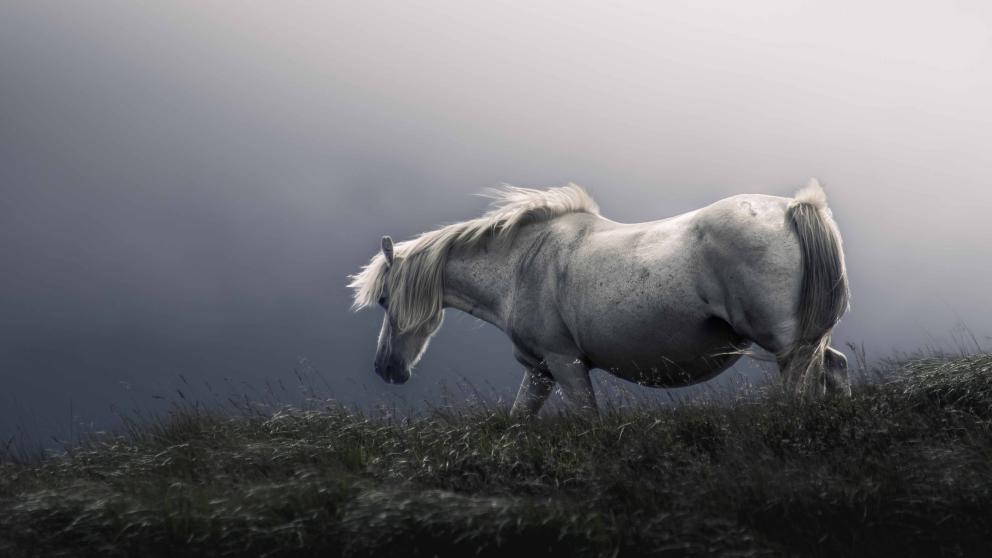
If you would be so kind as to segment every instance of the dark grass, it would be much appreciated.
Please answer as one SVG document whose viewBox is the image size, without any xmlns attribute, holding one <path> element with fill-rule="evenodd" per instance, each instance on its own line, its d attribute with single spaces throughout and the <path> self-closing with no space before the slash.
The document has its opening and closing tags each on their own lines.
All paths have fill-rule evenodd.
<svg viewBox="0 0 992 558">
<path fill-rule="evenodd" d="M 161 421 L 133 423 L 123 436 L 91 438 L 60 456 L 32 459 L 7 457 L 0 466 L 0 556 L 76 555 L 127 556 L 254 555 L 292 556 L 527 555 L 596 556 L 633 555 L 986 556 L 992 540 L 992 355 L 915 360 L 874 382 L 856 385 L 854 396 L 800 403 L 770 388 L 744 399 L 608 409 L 600 419 L 589 421 L 557 414 L 517 424 L 495 405 L 443 406 L 411 419 L 385 410 L 365 413 L 336 406 L 311 411 L 247 412 L 226 416 L 185 405 Z"/>
</svg>

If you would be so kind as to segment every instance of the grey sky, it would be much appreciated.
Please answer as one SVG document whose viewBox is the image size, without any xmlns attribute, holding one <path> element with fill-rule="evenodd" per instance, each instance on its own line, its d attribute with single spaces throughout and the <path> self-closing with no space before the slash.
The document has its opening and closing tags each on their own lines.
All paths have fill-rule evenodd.
<svg viewBox="0 0 992 558">
<path fill-rule="evenodd" d="M 553 185 L 572 180 L 587 187 L 611 219 L 633 222 L 673 215 L 739 192 L 789 194 L 811 175 L 823 181 L 845 238 L 855 304 L 836 334 L 840 341 L 864 341 L 874 355 L 917 348 L 964 322 L 985 342 L 992 333 L 989 288 L 992 197 L 988 166 L 992 136 L 992 14 L 983 2 L 696 2 L 684 7 L 654 2 L 506 2 L 215 3 L 47 2 L 14 0 L 0 10 L 0 435 L 24 429 L 41 436 L 64 431 L 71 413 L 98 426 L 112 423 L 110 408 L 152 408 L 186 379 L 229 387 L 293 380 L 292 370 L 304 356 L 346 401 L 395 392 L 412 399 L 437 399 L 437 380 L 460 375 L 505 389 L 518 381 L 518 370 L 500 333 L 469 318 L 450 316 L 410 385 L 398 388 L 382 385 L 369 370 L 380 315 L 349 315 L 345 278 L 372 254 L 382 233 L 404 238 L 436 225 L 476 216 L 486 203 L 472 193 L 497 184 Z"/>
</svg>

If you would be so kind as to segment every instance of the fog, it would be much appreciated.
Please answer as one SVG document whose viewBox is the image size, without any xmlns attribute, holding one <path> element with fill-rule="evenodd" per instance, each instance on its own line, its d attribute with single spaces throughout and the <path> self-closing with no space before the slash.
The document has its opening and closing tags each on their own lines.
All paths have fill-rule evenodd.
<svg viewBox="0 0 992 558">
<path fill-rule="evenodd" d="M 653 2 L 208 3 L 55 2 L 13 0 L 0 7 L 0 430 L 1 441 L 66 439 L 76 430 L 114 427 L 118 413 L 149 412 L 207 384 L 223 399 L 257 389 L 291 400 L 299 395 L 298 371 L 317 378 L 339 401 L 365 403 L 394 395 L 412 401 L 440 401 L 447 382 L 460 378 L 509 394 L 520 377 L 502 333 L 452 310 L 409 385 L 388 387 L 370 372 L 381 313 L 351 314 L 346 279 L 373 254 L 383 233 L 399 239 L 483 212 L 487 201 L 472 194 L 501 183 L 540 187 L 573 181 L 586 187 L 610 219 L 633 222 L 671 216 L 740 192 L 789 195 L 812 175 L 823 182 L 845 239 L 854 305 L 836 331 L 837 344 L 864 343 L 871 358 L 931 345 L 992 344 L 989 157 L 992 140 L 992 11 L 983 2 L 698 2 L 682 7 Z"/>
</svg>

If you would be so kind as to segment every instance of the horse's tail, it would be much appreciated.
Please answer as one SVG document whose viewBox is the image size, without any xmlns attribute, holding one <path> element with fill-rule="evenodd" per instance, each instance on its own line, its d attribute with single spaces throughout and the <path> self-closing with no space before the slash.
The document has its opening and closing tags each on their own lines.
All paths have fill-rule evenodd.
<svg viewBox="0 0 992 558">
<path fill-rule="evenodd" d="M 831 376 L 825 366 L 825 357 L 833 328 L 849 307 L 849 292 L 840 234 L 827 206 L 825 193 L 816 179 L 811 179 L 806 187 L 797 193 L 787 209 L 786 217 L 792 224 L 799 243 L 803 269 L 799 297 L 796 335 L 793 344 L 782 354 L 778 355 L 787 387 L 799 393 L 818 393 L 828 390 L 849 391 L 849 385 L 838 385 L 838 379 Z"/>
</svg>

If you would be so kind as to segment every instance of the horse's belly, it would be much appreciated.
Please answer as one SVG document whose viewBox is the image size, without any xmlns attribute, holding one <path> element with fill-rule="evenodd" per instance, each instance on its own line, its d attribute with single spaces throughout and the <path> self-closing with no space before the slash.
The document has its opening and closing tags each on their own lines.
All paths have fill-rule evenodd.
<svg viewBox="0 0 992 558">
<path fill-rule="evenodd" d="M 674 361 L 663 356 L 653 359 L 646 359 L 640 362 L 614 366 L 596 366 L 606 370 L 617 377 L 649 387 L 683 387 L 709 380 L 727 369 L 740 358 L 740 354 L 731 354 L 688 361 Z"/>
<path fill-rule="evenodd" d="M 607 338 L 614 343 L 604 344 L 595 343 L 586 350 L 586 356 L 592 365 L 627 380 L 650 387 L 680 387 L 708 380 L 728 368 L 741 357 L 739 350 L 748 345 L 747 341 L 735 334 L 727 323 L 714 318 L 686 324 L 669 323 L 665 330 L 617 332 Z"/>
</svg>

